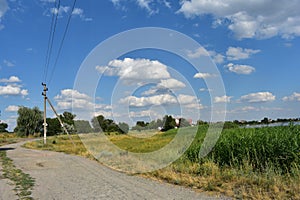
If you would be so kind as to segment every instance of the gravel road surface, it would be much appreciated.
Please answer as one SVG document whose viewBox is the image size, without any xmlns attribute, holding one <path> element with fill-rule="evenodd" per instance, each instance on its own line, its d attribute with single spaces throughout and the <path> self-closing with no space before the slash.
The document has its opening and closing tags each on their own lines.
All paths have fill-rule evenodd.
<svg viewBox="0 0 300 200">
<path fill-rule="evenodd" d="M 166 183 L 162 183 L 136 176 L 130 176 L 123 173 L 117 172 L 88 159 L 77 156 L 69 155 L 62 153 L 46 151 L 32 150 L 19 147 L 25 142 L 7 145 L 4 147 L 15 148 L 6 152 L 7 156 L 13 160 L 16 167 L 22 169 L 23 172 L 28 174 L 35 179 L 35 185 L 31 195 L 35 199 L 46 200 L 51 199 L 56 200 L 60 199 L 64 200 L 87 199 L 105 199 L 109 200 L 122 199 L 138 200 L 145 199 L 183 199 L 187 200 L 198 199 L 218 199 L 215 197 L 210 197 L 205 194 L 195 192 L 189 189 L 183 187 L 170 185 Z M 12 199 L 12 194 L 12 186 L 8 185 L 6 180 L 0 180 L 0 199 Z"/>
</svg>

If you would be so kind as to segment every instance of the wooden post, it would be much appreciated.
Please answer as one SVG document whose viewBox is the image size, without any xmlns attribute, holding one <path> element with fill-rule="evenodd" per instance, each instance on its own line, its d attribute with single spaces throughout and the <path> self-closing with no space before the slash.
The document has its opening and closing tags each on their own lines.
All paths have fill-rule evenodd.
<svg viewBox="0 0 300 200">
<path fill-rule="evenodd" d="M 46 84 L 42 83 L 43 88 L 44 87 L 42 95 L 44 96 L 44 124 L 43 122 L 44 130 L 44 144 L 46 144 L 47 129 L 46 114 L 46 103 L 47 97 L 46 93 L 48 89 L 46 86 Z"/>
<path fill-rule="evenodd" d="M 50 100 L 47 98 L 46 99 L 48 102 L 53 111 L 57 117 L 60 123 L 62 128 L 63 128 L 64 132 L 67 133 L 67 134 L 73 145 L 75 148 L 75 142 L 74 144 L 73 140 L 70 135 L 68 131 L 64 125 L 60 117 L 56 111 Z"/>
</svg>

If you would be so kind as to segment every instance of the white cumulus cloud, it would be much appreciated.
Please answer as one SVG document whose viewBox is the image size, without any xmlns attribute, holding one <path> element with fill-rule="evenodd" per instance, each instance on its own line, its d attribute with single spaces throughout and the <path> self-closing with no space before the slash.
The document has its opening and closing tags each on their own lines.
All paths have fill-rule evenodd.
<svg viewBox="0 0 300 200">
<path fill-rule="evenodd" d="M 16 76 L 11 76 L 7 79 L 3 78 L 4 79 L 0 79 L 0 82 L 5 83 L 14 83 L 21 82 L 21 80 Z"/>
<path fill-rule="evenodd" d="M 120 103 L 124 104 L 124 103 L 129 105 L 130 106 L 136 107 L 155 106 L 166 105 L 177 104 L 177 103 L 181 106 L 188 107 L 192 105 L 193 105 L 195 109 L 203 108 L 202 107 L 202 105 L 198 103 L 198 99 L 194 96 L 182 94 L 179 94 L 177 97 L 169 94 L 160 94 L 156 95 L 145 97 L 128 96 L 120 100 Z"/>
<path fill-rule="evenodd" d="M 260 50 L 248 49 L 244 49 L 240 47 L 229 47 L 226 53 L 227 59 L 230 60 L 235 60 L 246 59 L 250 57 L 252 55 L 260 52 Z"/>
<path fill-rule="evenodd" d="M 258 92 L 256 93 L 252 93 L 242 96 L 241 95 L 240 101 L 245 102 L 253 103 L 266 102 L 270 102 L 275 100 L 276 99 L 275 95 L 271 94 L 273 93 L 267 92 Z"/>
<path fill-rule="evenodd" d="M 254 72 L 255 72 L 255 68 L 251 66 L 247 65 L 241 65 L 230 63 L 225 66 L 228 70 L 237 74 L 241 74 L 248 75 Z"/>
<path fill-rule="evenodd" d="M 6 85 L 4 86 L 0 86 L 0 95 L 5 95 L 3 96 L 10 95 L 8 96 L 13 95 L 17 95 L 22 96 L 24 97 L 28 95 L 28 90 L 24 89 L 22 89 L 22 86 L 18 85 Z"/>
<path fill-rule="evenodd" d="M 50 10 L 51 14 L 57 14 L 61 16 L 62 15 L 69 12 L 70 8 L 69 6 L 61 6 L 58 8 L 51 8 Z"/>
<path fill-rule="evenodd" d="M 207 78 L 216 77 L 216 75 L 215 74 L 207 73 L 199 73 L 201 72 L 197 73 L 194 75 L 194 78 L 206 79 Z"/>
<path fill-rule="evenodd" d="M 209 52 L 203 47 L 201 47 L 193 51 L 189 50 L 187 50 L 187 56 L 190 58 L 198 58 L 202 56 L 209 56 Z"/>
<path fill-rule="evenodd" d="M 232 31 L 238 39 L 249 38 L 260 38 L 258 39 L 270 38 L 274 36 L 280 36 L 284 38 L 292 38 L 296 36 L 300 36 L 300 14 L 299 10 L 300 6 L 300 1 L 297 0 L 288 2 L 283 0 L 252 0 L 246 1 L 224 0 L 192 0 L 188 1 L 182 1 L 181 7 L 178 12 L 183 14 L 188 18 L 192 18 L 196 16 L 208 15 L 212 15 L 216 21 L 212 22 L 214 26 L 223 25 L 228 27 L 228 29 Z"/>
<path fill-rule="evenodd" d="M 122 99 L 120 99 L 120 103 L 124 103 L 134 107 L 142 107 L 156 105 L 173 104 L 177 103 L 177 98 L 169 94 L 158 94 L 160 95 L 156 95 L 147 97 L 143 97 L 129 96 Z"/>
<path fill-rule="evenodd" d="M 3 60 L 4 65 L 8 67 L 14 67 L 15 65 L 15 63 L 11 61 L 7 60 Z"/>
<path fill-rule="evenodd" d="M 55 102 L 56 101 L 58 109 L 72 109 L 70 108 L 79 109 L 90 109 L 90 110 L 94 108 L 94 104 L 92 102 L 92 98 L 87 95 L 76 90 L 70 89 L 65 89 L 60 91 L 60 94 L 56 95 L 54 98 Z"/>
<path fill-rule="evenodd" d="M 231 100 L 232 96 L 228 96 L 224 95 L 225 96 L 218 96 L 214 98 L 214 102 L 217 103 L 229 103 Z"/>
<path fill-rule="evenodd" d="M 175 89 L 180 89 L 186 87 L 186 85 L 182 82 L 176 79 L 171 78 L 169 79 L 161 80 L 160 83 L 157 84 L 157 87 L 160 88 Z"/>
<path fill-rule="evenodd" d="M 8 112 L 17 112 L 19 110 L 19 106 L 13 105 L 9 105 L 6 109 L 5 107 L 5 111 Z"/>
<path fill-rule="evenodd" d="M 294 92 L 292 95 L 283 97 L 282 100 L 285 101 L 300 101 L 300 93 Z"/>
<path fill-rule="evenodd" d="M 134 84 L 148 80 L 157 81 L 162 79 L 166 79 L 170 78 L 170 74 L 167 70 L 168 67 L 162 63 L 156 60 L 142 59 L 123 58 L 125 59 L 121 60 L 113 60 L 109 62 L 107 66 L 96 66 L 96 70 L 101 73 L 108 76 L 119 76 L 121 80 L 123 80 L 128 84 Z"/>
<path fill-rule="evenodd" d="M 201 47 L 193 51 L 189 50 L 186 51 L 188 57 L 191 58 L 198 58 L 202 56 L 210 56 L 214 62 L 219 64 L 224 62 L 224 58 L 226 57 L 221 54 L 214 51 L 209 50 L 209 51 L 204 48 L 205 47 Z"/>
</svg>

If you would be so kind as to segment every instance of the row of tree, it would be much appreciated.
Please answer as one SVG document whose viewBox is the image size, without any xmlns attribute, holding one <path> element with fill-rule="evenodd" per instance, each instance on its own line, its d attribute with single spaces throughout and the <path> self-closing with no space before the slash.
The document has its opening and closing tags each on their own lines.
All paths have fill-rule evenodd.
<svg viewBox="0 0 300 200">
<path fill-rule="evenodd" d="M 63 125 L 71 134 L 78 133 L 105 132 L 109 133 L 114 132 L 118 134 L 124 134 L 128 133 L 129 129 L 129 125 L 123 122 L 119 123 L 114 122 L 112 119 L 107 119 L 102 115 L 94 117 L 91 121 L 92 127 L 88 121 L 82 120 L 75 120 L 76 117 L 77 116 L 69 112 L 64 112 L 60 117 L 63 123 Z M 43 133 L 43 112 L 40 111 L 38 107 L 30 108 L 24 107 L 20 107 L 18 111 L 17 125 L 13 132 L 17 133 L 20 136 L 27 136 L 35 134 Z M 154 120 L 150 122 L 137 121 L 135 126 L 132 127 L 132 130 L 137 130 L 139 131 L 153 129 L 158 129 L 162 131 L 165 131 L 176 128 L 191 126 L 191 122 L 186 119 L 182 118 L 176 119 L 170 115 L 166 115 L 161 119 Z M 224 128 L 235 128 L 247 124 L 264 124 L 278 122 L 296 121 L 300 121 L 300 118 L 290 119 L 283 119 L 271 120 L 266 117 L 260 121 L 240 121 L 236 120 L 232 121 L 226 121 L 224 124 Z M 47 118 L 46 120 L 48 125 L 47 128 L 47 135 L 55 135 L 63 133 L 63 129 L 58 119 L 56 118 Z M 0 123 L 0 132 L 7 132 L 8 125 L 5 123 Z M 196 125 L 204 125 L 209 123 L 204 121 L 203 121 L 199 120 Z"/>
<path fill-rule="evenodd" d="M 8 128 L 8 124 L 0 121 L 1 122 L 0 125 L 0 133 L 8 132 L 6 129 Z"/>
<path fill-rule="evenodd" d="M 76 115 L 66 111 L 61 115 L 59 116 L 64 126 L 70 134 L 78 133 L 82 133 L 101 132 L 99 131 L 108 132 L 116 132 L 117 134 L 121 134 L 128 133 L 129 129 L 129 125 L 125 123 L 121 123 L 117 124 L 111 119 L 107 119 L 102 115 L 97 116 L 92 119 L 92 123 L 93 129 L 88 121 L 82 120 L 75 120 Z M 43 131 L 43 112 L 40 111 L 38 107 L 30 108 L 24 107 L 20 107 L 18 111 L 17 125 L 14 131 L 16 133 L 20 136 L 27 136 L 42 133 Z M 57 118 L 46 118 L 47 126 L 47 135 L 55 135 L 64 133 L 62 126 Z M 0 124 L 0 132 L 5 132 L 3 131 L 7 128 L 7 124 Z"/>
<path fill-rule="evenodd" d="M 162 131 L 166 131 L 172 129 L 182 127 L 186 127 L 191 126 L 191 123 L 187 120 L 184 118 L 175 119 L 170 115 L 166 115 L 162 118 L 164 119 L 159 119 L 151 121 L 152 122 L 137 121 L 135 126 L 132 127 L 132 130 L 142 131 L 143 130 L 158 129 Z"/>
</svg>

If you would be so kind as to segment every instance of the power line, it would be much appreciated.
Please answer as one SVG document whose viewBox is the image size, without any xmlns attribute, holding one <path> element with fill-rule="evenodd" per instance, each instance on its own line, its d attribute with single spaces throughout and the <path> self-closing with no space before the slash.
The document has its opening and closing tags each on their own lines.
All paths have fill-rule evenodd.
<svg viewBox="0 0 300 200">
<path fill-rule="evenodd" d="M 54 72 L 56 68 L 59 57 L 60 56 L 63 45 L 66 35 L 67 34 L 70 23 L 72 16 L 77 0 L 74 0 L 72 7 L 72 9 L 69 15 L 65 30 L 64 31 L 63 37 L 60 44 L 57 56 L 55 60 L 55 62 L 50 75 L 49 82 L 48 81 L 49 85 L 50 85 Z"/>
<path fill-rule="evenodd" d="M 55 1 L 55 11 L 52 11 L 52 17 L 50 31 L 48 42 L 48 46 L 47 49 L 45 65 L 44 70 L 44 81 L 46 81 L 49 65 L 52 52 L 53 42 L 54 42 L 54 38 L 57 22 L 57 20 L 59 12 L 60 4 L 60 0 L 57 1 L 59 2 Z"/>
</svg>

